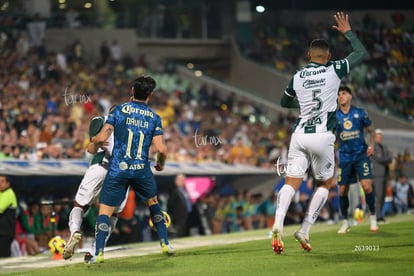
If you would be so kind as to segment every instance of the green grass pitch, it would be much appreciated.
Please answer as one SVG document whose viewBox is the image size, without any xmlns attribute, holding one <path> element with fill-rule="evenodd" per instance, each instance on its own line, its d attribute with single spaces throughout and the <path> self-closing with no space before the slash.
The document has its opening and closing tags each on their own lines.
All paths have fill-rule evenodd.
<svg viewBox="0 0 414 276">
<path fill-rule="evenodd" d="M 336 232 L 340 225 L 315 224 L 312 228 L 310 240 L 313 248 L 312 253 L 304 252 L 292 236 L 298 225 L 285 227 L 285 252 L 280 255 L 275 255 L 271 248 L 271 241 L 268 235 L 270 230 L 260 230 L 204 237 L 196 237 L 181 239 L 185 242 L 192 244 L 192 248 L 180 248 L 180 240 L 171 240 L 178 253 L 170 258 L 159 253 L 146 255 L 116 258 L 110 257 L 106 258 L 104 263 L 95 265 L 86 265 L 78 261 L 65 262 L 60 266 L 37 269 L 8 270 L 0 269 L 0 275 L 8 271 L 8 275 L 74 275 L 79 276 L 88 275 L 207 275 L 211 276 L 232 275 L 337 275 L 392 275 L 414 275 L 414 214 L 390 217 L 385 225 L 380 225 L 379 233 L 370 233 L 367 218 L 362 225 L 354 226 L 349 233 L 340 236 Z M 133 244 L 133 252 L 139 252 L 143 244 Z M 223 244 L 223 239 L 230 244 Z"/>
</svg>

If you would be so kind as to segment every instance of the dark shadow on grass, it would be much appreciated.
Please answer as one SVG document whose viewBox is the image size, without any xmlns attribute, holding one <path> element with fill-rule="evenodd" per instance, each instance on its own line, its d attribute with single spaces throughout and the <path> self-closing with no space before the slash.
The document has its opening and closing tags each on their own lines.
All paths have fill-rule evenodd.
<svg viewBox="0 0 414 276">
<path fill-rule="evenodd" d="M 215 248 L 213 249 L 209 248 L 203 249 L 200 248 L 196 251 L 185 251 L 180 253 L 179 255 L 182 256 L 188 256 L 207 255 L 223 255 L 231 253 L 240 253 L 240 248 L 238 248 L 230 246 L 226 246 L 226 247 Z M 260 249 L 261 248 L 257 249 L 260 250 Z"/>
<path fill-rule="evenodd" d="M 145 273 L 156 273 L 160 271 L 168 271 L 168 269 L 172 269 L 176 266 L 173 260 L 176 256 L 167 257 L 169 256 L 159 255 L 161 256 L 154 256 L 151 258 L 145 258 L 145 261 L 141 261 L 140 257 L 138 255 L 132 259 L 129 258 L 125 259 L 120 258 L 116 258 L 105 260 L 105 262 L 101 264 L 88 265 L 88 269 L 95 272 L 104 269 L 104 273 L 109 273 L 128 274 L 134 271 L 138 274 Z"/>
</svg>

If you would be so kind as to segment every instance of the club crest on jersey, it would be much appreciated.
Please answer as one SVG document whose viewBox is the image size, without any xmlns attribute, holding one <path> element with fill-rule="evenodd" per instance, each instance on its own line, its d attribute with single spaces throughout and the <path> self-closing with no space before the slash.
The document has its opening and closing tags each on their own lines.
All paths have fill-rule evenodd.
<svg viewBox="0 0 414 276">
<path fill-rule="evenodd" d="M 357 113 L 356 112 L 353 116 L 355 117 L 353 118 L 359 118 L 359 114 Z"/>
<path fill-rule="evenodd" d="M 127 170 L 128 168 L 128 164 L 125 162 L 121 162 L 119 165 L 119 169 L 122 170 Z"/>
<path fill-rule="evenodd" d="M 347 120 L 345 120 L 343 125 L 344 129 L 348 130 L 352 128 L 352 126 L 353 126 L 351 121 Z"/>
</svg>

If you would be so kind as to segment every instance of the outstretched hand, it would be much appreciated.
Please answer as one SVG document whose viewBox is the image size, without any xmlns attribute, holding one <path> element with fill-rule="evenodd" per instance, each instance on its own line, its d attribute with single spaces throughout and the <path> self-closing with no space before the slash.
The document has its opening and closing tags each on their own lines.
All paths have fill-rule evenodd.
<svg viewBox="0 0 414 276">
<path fill-rule="evenodd" d="M 351 28 L 349 21 L 348 14 L 344 14 L 343 12 L 338 12 L 334 15 L 335 21 L 336 19 L 337 26 L 335 25 L 331 26 L 335 29 L 339 31 L 343 34 L 348 31 L 352 29 Z"/>
</svg>

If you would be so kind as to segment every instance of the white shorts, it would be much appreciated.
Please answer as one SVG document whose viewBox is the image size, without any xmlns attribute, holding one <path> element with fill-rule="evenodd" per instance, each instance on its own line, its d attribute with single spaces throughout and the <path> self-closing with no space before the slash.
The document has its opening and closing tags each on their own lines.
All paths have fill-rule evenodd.
<svg viewBox="0 0 414 276">
<path fill-rule="evenodd" d="M 302 178 L 306 176 L 307 169 L 311 166 L 314 179 L 324 181 L 334 176 L 334 169 L 335 165 L 334 154 L 334 145 L 336 137 L 332 132 L 326 132 L 322 133 L 292 133 L 288 155 L 288 162 L 286 170 L 286 176 L 297 178 Z"/>
<path fill-rule="evenodd" d="M 75 200 L 79 205 L 84 206 L 90 206 L 94 204 L 94 203 L 99 197 L 102 187 L 103 182 L 107 173 L 107 169 L 98 164 L 93 164 L 87 169 L 81 182 L 76 193 Z M 120 213 L 123 209 L 126 203 L 129 187 L 126 193 L 125 198 L 121 204 L 121 206 L 117 207 L 115 211 L 116 213 Z"/>
</svg>

